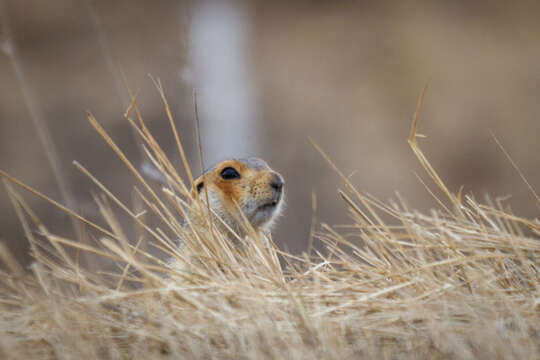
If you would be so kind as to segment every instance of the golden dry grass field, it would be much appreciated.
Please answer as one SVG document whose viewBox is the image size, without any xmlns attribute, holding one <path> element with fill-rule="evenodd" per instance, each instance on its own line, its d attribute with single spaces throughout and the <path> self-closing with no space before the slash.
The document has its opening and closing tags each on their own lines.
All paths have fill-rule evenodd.
<svg viewBox="0 0 540 360">
<path fill-rule="evenodd" d="M 190 198 L 188 187 L 139 116 L 135 98 L 125 116 L 143 143 L 148 157 L 168 182 L 156 191 L 146 180 L 91 114 L 88 119 L 138 182 L 135 192 L 139 201 L 132 207 L 127 200 L 118 198 L 80 164 L 75 164 L 95 185 L 95 195 L 104 223 L 96 224 L 56 202 L 57 211 L 69 213 L 79 229 L 79 238 L 68 238 L 51 233 L 27 204 L 22 193 L 29 191 L 43 201 L 53 201 L 4 172 L 0 173 L 31 248 L 32 263 L 26 272 L 3 244 L 0 248 L 0 359 L 359 359 L 537 359 L 540 354 L 540 221 L 516 216 L 500 197 L 480 201 L 472 196 L 449 191 L 419 147 L 417 106 L 408 143 L 427 173 L 426 189 L 436 200 L 437 207 L 426 213 L 417 211 L 399 194 L 394 201 L 383 202 L 355 188 L 316 144 L 316 148 L 341 182 L 339 193 L 350 216 L 342 227 L 329 227 L 318 216 L 314 205 L 308 251 L 295 256 L 279 249 L 269 236 L 249 236 L 239 246 L 215 231 L 210 218 L 206 226 L 192 228 L 184 219 L 204 215 L 208 210 Z M 128 238 L 118 218 L 126 215 L 137 230 L 135 238 Z M 179 237 L 186 243 L 181 252 L 175 242 Z M 531 201 L 540 203 L 531 185 Z M 177 142 L 179 153 L 183 153 L 181 142 Z M 315 240 L 323 245 L 311 246 Z"/>
</svg>

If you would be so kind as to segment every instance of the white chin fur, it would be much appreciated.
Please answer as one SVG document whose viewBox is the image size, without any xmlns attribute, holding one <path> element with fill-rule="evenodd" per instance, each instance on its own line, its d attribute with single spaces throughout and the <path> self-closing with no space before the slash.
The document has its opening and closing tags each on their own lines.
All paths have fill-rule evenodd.
<svg viewBox="0 0 540 360">
<path fill-rule="evenodd" d="M 263 210 L 264 214 L 260 217 L 263 218 L 264 215 L 264 220 L 260 222 L 258 226 L 262 227 L 264 231 L 270 231 L 274 224 L 276 219 L 280 216 L 282 211 L 284 201 L 282 199 L 274 208 L 266 209 Z"/>
</svg>

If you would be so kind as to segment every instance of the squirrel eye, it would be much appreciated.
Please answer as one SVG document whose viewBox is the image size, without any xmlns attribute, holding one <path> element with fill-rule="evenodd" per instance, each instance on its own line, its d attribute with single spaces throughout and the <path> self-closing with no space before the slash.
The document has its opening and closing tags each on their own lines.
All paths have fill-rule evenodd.
<svg viewBox="0 0 540 360">
<path fill-rule="evenodd" d="M 228 180 L 238 178 L 240 177 L 240 175 L 234 168 L 230 167 L 225 167 L 221 172 L 221 177 L 226 180 Z"/>
<path fill-rule="evenodd" d="M 204 182 L 199 182 L 201 183 L 197 184 L 196 188 L 198 193 L 200 193 L 204 185 Z"/>
</svg>

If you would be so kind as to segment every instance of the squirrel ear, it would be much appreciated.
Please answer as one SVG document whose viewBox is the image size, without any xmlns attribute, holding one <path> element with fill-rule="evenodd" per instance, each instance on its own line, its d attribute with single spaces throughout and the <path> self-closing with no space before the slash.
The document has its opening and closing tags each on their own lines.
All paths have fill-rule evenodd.
<svg viewBox="0 0 540 360">
<path fill-rule="evenodd" d="M 204 186 L 204 182 L 202 181 L 195 185 L 191 192 L 192 194 L 192 196 L 196 196 L 196 194 L 200 194 L 200 193 Z"/>
</svg>

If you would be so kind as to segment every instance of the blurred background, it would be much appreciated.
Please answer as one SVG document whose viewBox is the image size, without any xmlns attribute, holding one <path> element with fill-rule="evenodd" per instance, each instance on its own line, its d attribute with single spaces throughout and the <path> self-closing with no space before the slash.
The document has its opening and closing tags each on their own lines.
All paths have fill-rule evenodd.
<svg viewBox="0 0 540 360">
<path fill-rule="evenodd" d="M 142 116 L 178 168 L 182 166 L 159 95 L 148 74 L 160 79 L 196 177 L 200 172 L 193 118 L 193 88 L 197 89 L 204 157 L 206 165 L 233 156 L 260 156 L 286 177 L 287 208 L 273 235 L 279 246 L 297 253 L 306 248 L 312 215 L 312 193 L 317 194 L 317 220 L 332 225 L 350 222 L 336 190 L 344 185 L 307 140 L 310 135 L 359 189 L 387 201 L 399 191 L 410 207 L 425 210 L 438 206 L 413 173 L 426 177 L 407 143 L 411 118 L 421 89 L 429 82 L 418 131 L 428 137 L 419 141 L 428 158 L 453 192 L 461 187 L 481 200 L 487 192 L 495 197 L 511 195 L 507 202 L 519 215 L 534 218 L 540 213 L 530 192 L 492 139 L 491 131 L 498 137 L 535 189 L 540 187 L 540 41 L 539 2 L 400 1 L 386 2 L 350 1 L 236 1 L 50 0 L 0 0 L 0 168 L 96 222 L 102 223 L 91 193 L 100 192 L 70 164 L 77 159 L 122 200 L 133 205 L 135 179 L 85 119 L 89 109 L 133 162 L 140 167 L 144 160 L 123 112 L 129 102 L 123 75 L 132 90 L 137 92 Z M 29 246 L 4 187 L 0 191 L 0 238 L 22 260 Z M 68 216 L 27 192 L 23 196 L 52 232 L 72 237 L 74 230 Z"/>
</svg>

